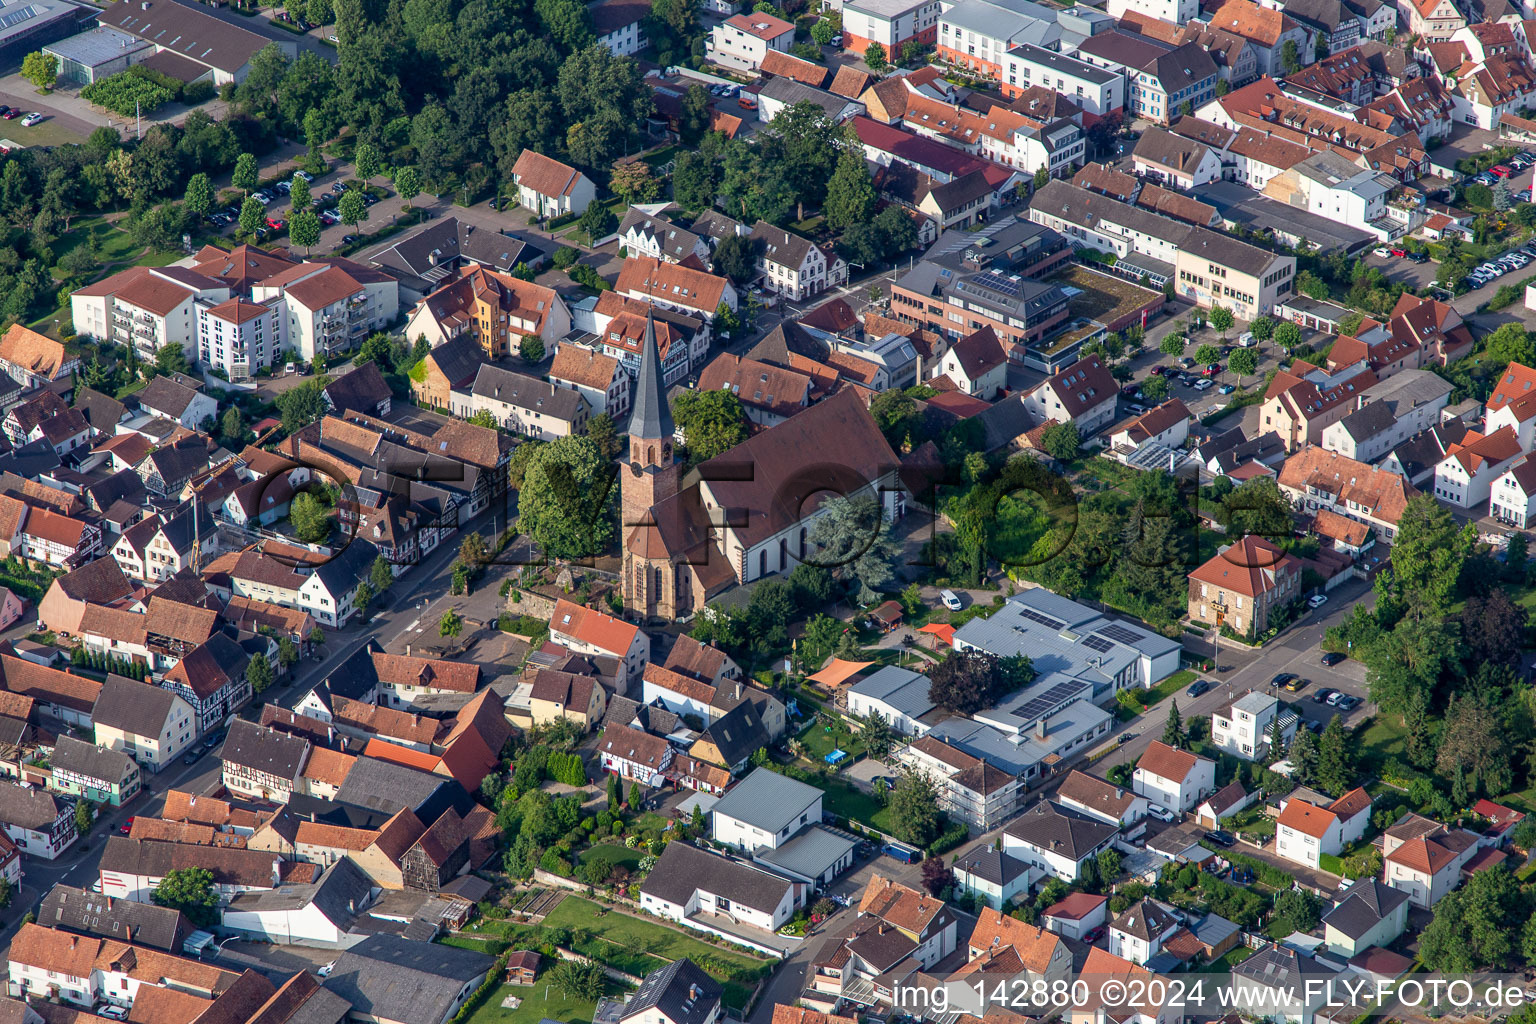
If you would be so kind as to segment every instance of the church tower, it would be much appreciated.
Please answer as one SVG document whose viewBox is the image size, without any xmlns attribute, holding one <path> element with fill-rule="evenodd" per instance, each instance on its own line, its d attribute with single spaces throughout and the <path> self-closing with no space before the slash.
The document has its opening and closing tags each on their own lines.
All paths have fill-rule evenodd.
<svg viewBox="0 0 1536 1024">
<path fill-rule="evenodd" d="M 692 583 L 686 567 L 674 565 L 656 523 L 652 509 L 677 494 L 681 470 L 674 458 L 674 426 L 666 399 L 652 317 L 648 313 L 630 421 L 628 464 L 620 467 L 622 516 L 621 531 L 624 538 L 622 592 L 627 610 L 644 622 L 679 618 L 692 606 Z"/>
<path fill-rule="evenodd" d="M 638 525 L 651 522 L 650 509 L 676 494 L 679 486 L 680 472 L 674 458 L 674 425 L 667 402 L 655 336 L 653 317 L 648 313 L 642 344 L 641 358 L 630 419 L 628 465 L 621 468 L 621 490 L 625 532 Z"/>
</svg>

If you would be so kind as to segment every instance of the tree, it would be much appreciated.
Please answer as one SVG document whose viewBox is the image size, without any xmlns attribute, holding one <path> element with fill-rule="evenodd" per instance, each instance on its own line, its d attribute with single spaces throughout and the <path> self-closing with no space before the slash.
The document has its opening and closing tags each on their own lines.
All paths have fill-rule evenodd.
<svg viewBox="0 0 1536 1024">
<path fill-rule="evenodd" d="M 443 637 L 454 638 L 459 636 L 463 628 L 463 620 L 454 609 L 449 609 L 441 617 L 439 623 L 439 635 Z"/>
<path fill-rule="evenodd" d="M 877 711 L 872 711 L 864 723 L 860 735 L 864 742 L 867 753 L 873 758 L 883 758 L 889 753 L 893 740 L 893 735 L 889 722 Z"/>
<path fill-rule="evenodd" d="M 369 217 L 367 207 L 361 192 L 354 190 L 348 190 L 342 194 L 338 202 L 337 211 L 342 221 L 350 227 L 354 227 Z"/>
<path fill-rule="evenodd" d="M 300 211 L 310 210 L 312 206 L 312 196 L 308 181 L 300 173 L 295 173 L 290 181 L 290 189 L 289 193 L 291 204 L 290 216 Z"/>
<path fill-rule="evenodd" d="M 238 220 L 239 231 L 244 235 L 249 236 L 253 235 L 265 225 L 266 218 L 265 209 L 259 201 L 249 195 L 243 202 Z"/>
<path fill-rule="evenodd" d="M 1204 366 L 1215 364 L 1221 359 L 1220 349 L 1214 345 L 1207 343 L 1199 345 L 1193 357 L 1195 363 Z"/>
<path fill-rule="evenodd" d="M 420 194 L 421 188 L 420 175 L 414 166 L 407 165 L 396 169 L 393 180 L 397 194 L 406 202 L 407 206 L 411 206 L 415 197 Z"/>
<path fill-rule="evenodd" d="M 179 342 L 162 346 L 155 354 L 154 367 L 159 374 L 168 375 L 179 373 L 186 373 L 189 368 L 183 347 Z"/>
<path fill-rule="evenodd" d="M 837 28 L 830 17 L 823 15 L 811 28 L 811 36 L 816 45 L 822 47 L 829 46 L 832 40 L 837 34 Z"/>
<path fill-rule="evenodd" d="M 378 148 L 374 145 L 365 141 L 361 141 L 357 144 L 354 154 L 354 165 L 357 176 L 366 182 L 382 174 L 382 162 Z"/>
<path fill-rule="evenodd" d="M 1509 741 L 1509 732 L 1496 694 L 1487 690 L 1480 690 L 1451 697 L 1447 707 L 1435 768 L 1443 778 L 1461 772 L 1470 790 L 1493 796 L 1500 795 L 1510 790 L 1514 775 L 1511 759 L 1514 747 Z"/>
<path fill-rule="evenodd" d="M 1266 315 L 1260 315 L 1252 320 L 1249 325 L 1249 330 L 1257 341 L 1266 341 L 1273 337 L 1276 324 L 1272 318 Z"/>
<path fill-rule="evenodd" d="M 1273 338 L 1276 344 L 1288 352 L 1301 342 L 1301 332 L 1299 326 L 1292 322 L 1285 321 L 1277 324 L 1274 329 Z"/>
<path fill-rule="evenodd" d="M 1170 702 L 1170 707 L 1161 741 L 1170 747 L 1181 748 L 1186 744 L 1186 735 L 1176 700 Z"/>
<path fill-rule="evenodd" d="M 1511 872 L 1502 864 L 1473 874 L 1460 888 L 1445 894 L 1435 906 L 1434 915 L 1420 935 L 1419 959 L 1429 971 L 1440 973 L 1467 973 L 1485 967 L 1504 967 L 1515 950 L 1516 937 L 1526 925 L 1530 901 Z"/>
<path fill-rule="evenodd" d="M 682 98 L 679 133 L 683 142 L 690 146 L 696 144 L 710 128 L 713 119 L 712 98 L 708 90 L 700 83 L 691 83 Z"/>
<path fill-rule="evenodd" d="M 726 389 L 712 389 L 705 391 L 684 391 L 673 401 L 672 414 L 677 428 L 684 438 L 689 466 L 717 456 L 746 440 L 748 431 L 746 412 L 738 397 Z"/>
<path fill-rule="evenodd" d="M 311 209 L 300 209 L 291 216 L 288 226 L 290 242 L 303 247 L 307 255 L 312 247 L 319 244 L 322 228 L 318 215 Z"/>
<path fill-rule="evenodd" d="M 606 978 L 601 965 L 596 963 L 561 959 L 551 968 L 547 980 L 568 999 L 594 1001 L 602 997 L 606 984 Z M 606 881 L 614 866 L 613 860 L 605 854 L 595 853 L 590 855 L 584 867 L 588 869 L 589 878 L 594 874 L 592 862 L 605 858 L 602 868 L 602 881 Z"/>
<path fill-rule="evenodd" d="M 876 195 L 866 162 L 862 145 L 855 136 L 850 139 L 845 139 L 831 179 L 828 183 L 824 209 L 829 227 L 841 231 L 854 224 L 868 221 L 874 212 Z"/>
<path fill-rule="evenodd" d="M 1407 501 L 1400 518 L 1399 531 L 1390 556 L 1395 591 L 1405 603 L 1410 614 L 1421 619 L 1440 619 L 1457 596 L 1463 567 L 1471 556 L 1476 540 L 1476 529 L 1469 523 L 1460 530 L 1447 508 L 1428 495 L 1420 495 Z"/>
<path fill-rule="evenodd" d="M 1177 331 L 1168 333 L 1159 344 L 1159 350 L 1162 354 L 1170 356 L 1178 356 L 1182 354 L 1186 346 L 1185 337 Z"/>
<path fill-rule="evenodd" d="M 299 660 L 300 656 L 296 644 L 287 635 L 278 638 L 278 658 L 280 666 L 285 673 L 290 672 L 292 668 Z"/>
<path fill-rule="evenodd" d="M 94 806 L 92 802 L 82 797 L 75 804 L 75 820 L 77 833 L 82 836 L 88 834 L 95 822 Z"/>
<path fill-rule="evenodd" d="M 621 162 L 614 165 L 610 178 L 609 188 L 616 195 L 623 199 L 627 206 L 652 202 L 661 195 L 661 184 L 653 175 L 649 165 L 639 159 L 628 162 Z"/>
<path fill-rule="evenodd" d="M 1022 664 L 1006 664 L 1014 659 L 1002 659 L 974 650 L 952 652 L 929 670 L 930 687 L 929 698 L 935 704 L 958 714 L 969 715 L 993 703 L 1000 697 L 1018 688 L 1020 670 L 1032 677 L 1034 669 L 1026 658 Z"/>
<path fill-rule="evenodd" d="M 23 78 L 44 92 L 50 92 L 56 84 L 58 71 L 58 60 L 56 56 L 38 51 L 34 51 L 24 56 L 20 72 Z"/>
<path fill-rule="evenodd" d="M 1301 69 L 1298 47 L 1294 39 L 1287 39 L 1282 47 L 1281 56 L 1282 67 L 1287 75 L 1294 74 Z"/>
<path fill-rule="evenodd" d="M 459 554 L 460 561 L 473 568 L 483 566 L 491 560 L 491 553 L 484 537 L 477 532 L 471 531 L 465 535 L 461 543 Z"/>
<path fill-rule="evenodd" d="M 1289 932 L 1309 932 L 1318 925 L 1322 907 L 1320 899 L 1310 891 L 1292 888 L 1283 891 L 1276 896 L 1274 905 L 1273 920 L 1287 922 Z"/>
<path fill-rule="evenodd" d="M 613 465 L 599 452 L 590 438 L 570 435 L 538 446 L 528 457 L 520 489 L 518 527 L 552 556 L 565 559 L 595 556 L 605 550 L 615 530 L 610 509 L 613 497 Z"/>
<path fill-rule="evenodd" d="M 318 419 L 324 407 L 323 388 L 318 380 L 309 380 L 282 393 L 276 400 L 284 431 L 290 434 L 294 433 Z"/>
<path fill-rule="evenodd" d="M 272 668 L 265 655 L 259 654 L 251 658 L 246 670 L 246 680 L 250 686 L 253 694 L 260 695 L 271 685 L 274 679 Z"/>
<path fill-rule="evenodd" d="M 628 806 L 633 811 L 637 811 L 641 809 L 643 801 L 643 796 L 637 781 L 632 781 L 628 793 Z"/>
<path fill-rule="evenodd" d="M 216 924 L 219 918 L 219 896 L 214 887 L 214 876 L 208 868 L 195 867 L 170 869 L 151 893 L 151 900 L 154 904 L 179 910 L 196 926 L 207 927 Z"/>
<path fill-rule="evenodd" d="M 519 344 L 519 354 L 523 361 L 531 365 L 539 363 L 545 358 L 545 346 L 543 341 L 537 334 L 523 334 Z"/>
<path fill-rule="evenodd" d="M 617 216 L 606 205 L 594 202 L 587 207 L 578 220 L 578 226 L 587 237 L 589 245 L 595 244 L 597 238 L 604 237 L 613 232 L 618 226 Z"/>
<path fill-rule="evenodd" d="M 732 234 L 722 240 L 714 252 L 713 265 L 716 273 L 723 274 L 737 284 L 745 283 L 756 275 L 757 242 L 746 236 Z"/>
<path fill-rule="evenodd" d="M 864 61 L 870 69 L 877 72 L 883 71 L 887 64 L 887 53 L 883 45 L 877 42 L 871 42 L 866 49 L 864 55 Z"/>
<path fill-rule="evenodd" d="M 236 161 L 232 176 L 232 183 L 234 187 L 248 193 L 255 189 L 258 181 L 259 167 L 256 157 L 252 153 L 244 152 L 239 155 Z"/>
<path fill-rule="evenodd" d="M 622 449 L 623 444 L 618 435 L 613 419 L 607 412 L 595 414 L 587 421 L 587 436 L 597 447 L 602 458 L 609 460 L 616 458 Z"/>
<path fill-rule="evenodd" d="M 1255 349 L 1249 348 L 1241 348 L 1233 351 L 1228 360 L 1228 369 L 1235 374 L 1240 380 L 1244 377 L 1254 375 L 1257 371 L 1257 353 Z"/>
<path fill-rule="evenodd" d="M 938 898 L 948 889 L 952 888 L 955 882 L 954 873 L 945 863 L 942 857 L 928 857 L 922 862 L 921 877 L 923 887 L 929 895 Z"/>
<path fill-rule="evenodd" d="M 926 774 L 908 771 L 902 774 L 892 790 L 888 807 L 893 827 L 892 832 L 902 841 L 920 847 L 926 846 L 939 835 L 942 825 L 936 789 Z"/>
<path fill-rule="evenodd" d="M 1050 425 L 1041 433 L 1041 443 L 1046 452 L 1059 462 L 1067 462 L 1077 457 L 1081 444 L 1081 436 L 1075 423 L 1068 421 Z"/>
<path fill-rule="evenodd" d="M 1352 787 L 1355 779 L 1354 748 L 1344 730 L 1341 716 L 1335 715 L 1328 722 L 1319 741 L 1317 766 L 1315 776 L 1316 783 L 1324 791 L 1337 798 Z"/>
<path fill-rule="evenodd" d="M 895 565 L 901 549 L 884 517 L 880 501 L 868 495 L 854 498 L 834 497 L 823 501 L 809 534 L 815 552 L 802 558 L 804 562 L 830 570 L 835 577 L 854 588 L 856 600 L 862 604 L 870 603 L 895 580 Z"/>
<path fill-rule="evenodd" d="M 369 579 L 376 593 L 381 594 L 390 588 L 394 580 L 394 574 L 391 565 L 381 554 L 371 565 Z"/>
<path fill-rule="evenodd" d="M 189 179 L 184 195 L 184 206 L 191 212 L 199 216 L 203 216 L 209 213 L 213 206 L 215 195 L 209 176 L 205 173 L 197 172 Z"/>
<path fill-rule="evenodd" d="M 220 433 L 227 447 L 238 450 L 245 440 L 247 433 L 243 415 L 237 406 L 231 405 L 225 412 L 221 420 Z"/>
<path fill-rule="evenodd" d="M 1149 377 L 1141 383 L 1140 389 L 1144 396 L 1155 401 L 1161 401 L 1167 398 L 1170 392 L 1169 384 L 1163 376 L 1159 375 Z"/>
<path fill-rule="evenodd" d="M 297 537 L 307 543 L 321 543 L 329 537 L 332 526 L 330 511 L 314 494 L 304 490 L 295 496 L 290 506 L 290 521 Z"/>
<path fill-rule="evenodd" d="M 617 775 L 610 775 L 607 784 L 607 809 L 616 813 L 622 801 L 622 785 Z"/>
</svg>

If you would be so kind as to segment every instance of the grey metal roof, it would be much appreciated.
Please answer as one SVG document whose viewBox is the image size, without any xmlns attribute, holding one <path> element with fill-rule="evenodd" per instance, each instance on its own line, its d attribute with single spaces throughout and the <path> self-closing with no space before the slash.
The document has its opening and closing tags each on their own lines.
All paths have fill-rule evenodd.
<svg viewBox="0 0 1536 1024">
<path fill-rule="evenodd" d="M 458 786 L 451 779 L 371 757 L 360 757 L 353 765 L 337 794 L 336 800 L 389 814 L 405 809 L 416 810 L 433 797 L 445 785 Z"/>
<path fill-rule="evenodd" d="M 803 84 L 792 79 L 775 77 L 768 80 L 760 90 L 759 95 L 780 101 L 786 105 L 792 105 L 802 102 L 812 103 L 821 108 L 830 119 L 837 120 L 845 109 L 851 106 L 862 109 L 856 102 L 828 91 Z"/>
<path fill-rule="evenodd" d="M 935 724 L 927 735 L 1012 775 L 1021 775 L 1039 761 L 1042 754 L 1029 744 L 1018 744 L 999 730 L 984 723 L 965 718 L 952 717 Z"/>
<path fill-rule="evenodd" d="M 384 1020 L 417 1024 L 437 1024 L 444 1019 L 463 988 L 485 976 L 494 965 L 495 959 L 484 954 L 438 943 L 414 941 L 389 935 L 373 935 L 342 953 L 324 987 L 347 1000 L 357 1013 Z"/>
<path fill-rule="evenodd" d="M 661 374 L 659 353 L 655 338 L 653 314 L 648 310 L 639 371 L 635 382 L 629 432 L 633 436 L 649 439 L 667 439 L 672 437 L 675 430 Z"/>
<path fill-rule="evenodd" d="M 769 915 L 781 905 L 794 883 L 783 876 L 729 856 L 702 849 L 687 842 L 670 842 L 642 885 L 642 893 L 685 907 L 691 903 L 695 892 L 704 891 Z"/>
<path fill-rule="evenodd" d="M 1082 80 L 1103 85 L 1114 81 L 1120 76 L 1103 68 L 1055 51 L 1047 50 L 1029 43 L 1024 43 L 1012 49 L 1010 53 L 1064 75 L 1071 75 Z"/>
<path fill-rule="evenodd" d="M 757 860 L 797 877 L 809 880 L 817 880 L 843 858 L 856 845 L 852 840 L 819 824 L 804 829 L 785 843 L 775 848 L 759 852 L 756 856 Z"/>
<path fill-rule="evenodd" d="M 1217 947 L 1231 935 L 1241 930 L 1240 926 L 1214 913 L 1209 913 L 1192 927 L 1192 931 L 1197 939 L 1208 946 Z"/>
<path fill-rule="evenodd" d="M 304 884 L 284 884 L 274 889 L 250 891 L 237 894 L 226 908 L 231 912 L 266 913 L 299 911 L 312 907 L 339 929 L 346 932 L 370 902 L 373 886 L 368 876 L 349 859 L 343 858 L 334 863 L 316 882 Z"/>
<path fill-rule="evenodd" d="M 757 767 L 754 771 L 731 788 L 712 809 L 712 813 L 734 819 L 776 835 L 791 822 L 796 821 L 805 809 L 822 798 L 822 791 L 815 787 L 784 776 L 765 767 Z"/>
<path fill-rule="evenodd" d="M 927 676 L 893 665 L 888 665 L 850 687 L 850 693 L 882 702 L 909 718 L 918 718 L 936 706 L 929 696 L 931 683 Z"/>
<path fill-rule="evenodd" d="M 129 34 L 109 27 L 101 26 L 41 47 L 43 52 L 55 55 L 61 60 L 71 60 L 85 67 L 94 67 L 151 48 L 150 44 Z"/>
<path fill-rule="evenodd" d="M 1341 428 L 1358 444 L 1392 428 L 1397 423 L 1397 417 L 1392 406 L 1385 402 L 1371 402 L 1340 420 Z"/>
</svg>

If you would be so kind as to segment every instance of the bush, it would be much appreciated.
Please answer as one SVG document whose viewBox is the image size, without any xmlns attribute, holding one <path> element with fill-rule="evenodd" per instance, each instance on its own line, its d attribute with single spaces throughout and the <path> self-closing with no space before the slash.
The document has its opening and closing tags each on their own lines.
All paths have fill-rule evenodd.
<svg viewBox="0 0 1536 1024">
<path fill-rule="evenodd" d="M 126 71 L 87 85 L 81 92 L 82 97 L 94 104 L 125 117 L 141 113 L 147 114 L 176 98 L 178 90 L 153 79 L 165 78 L 148 69 L 136 66 Z"/>
<path fill-rule="evenodd" d="M 956 822 L 949 825 L 942 834 L 925 848 L 925 854 L 929 856 L 939 856 L 951 850 L 965 842 L 969 837 L 969 830 L 965 824 Z"/>
</svg>

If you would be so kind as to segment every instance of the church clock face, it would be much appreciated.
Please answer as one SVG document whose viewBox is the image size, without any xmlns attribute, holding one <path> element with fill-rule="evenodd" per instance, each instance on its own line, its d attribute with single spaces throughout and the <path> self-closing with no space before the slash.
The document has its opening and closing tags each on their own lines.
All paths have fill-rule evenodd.
<svg viewBox="0 0 1536 1024">
<path fill-rule="evenodd" d="M 632 460 L 629 465 L 629 469 L 633 477 L 638 478 L 642 475 L 643 469 L 640 463 L 636 460 Z"/>
</svg>

